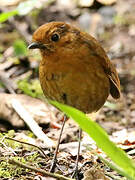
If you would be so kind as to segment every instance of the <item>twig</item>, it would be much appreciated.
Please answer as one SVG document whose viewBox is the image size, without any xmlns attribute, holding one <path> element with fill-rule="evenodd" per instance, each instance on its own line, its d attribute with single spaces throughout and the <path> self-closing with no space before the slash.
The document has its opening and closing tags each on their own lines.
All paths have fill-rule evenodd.
<svg viewBox="0 0 135 180">
<path fill-rule="evenodd" d="M 36 136 L 40 139 L 44 141 L 45 145 L 48 147 L 53 147 L 55 146 L 54 142 L 45 135 L 45 133 L 44 133 L 36 122 L 31 116 L 24 108 L 18 100 L 14 99 L 12 99 L 11 103 L 13 107 L 15 110 L 19 115 L 25 122 Z"/>
<path fill-rule="evenodd" d="M 122 52 L 117 54 L 113 54 L 109 53 L 109 54 L 111 58 L 112 59 L 121 58 L 130 57 L 128 56 L 133 57 L 135 54 L 135 52 L 133 51 L 129 51 L 131 52 Z"/>
<path fill-rule="evenodd" d="M 14 88 L 15 90 L 15 88 L 11 80 L 9 79 L 11 78 L 6 77 L 6 73 L 5 72 L 1 70 L 0 73 L 0 79 L 4 85 L 8 90 L 11 94 L 15 94 Z"/>
<path fill-rule="evenodd" d="M 42 152 L 43 156 L 46 157 L 46 155 L 43 150 L 43 149 L 33 144 L 25 142 L 20 141 L 13 138 L 7 137 L 4 138 L 6 139 L 18 142 L 19 143 L 29 145 L 34 147 L 38 149 Z"/>
<path fill-rule="evenodd" d="M 73 179 L 66 177 L 65 176 L 54 173 L 51 173 L 41 169 L 36 168 L 32 166 L 24 164 L 12 158 L 13 159 L 9 159 L 9 163 L 17 165 L 23 168 L 25 168 L 33 170 L 33 171 L 41 173 L 45 176 L 53 177 L 58 179 L 61 180 L 76 180 L 74 179 Z"/>
<path fill-rule="evenodd" d="M 10 151 L 15 155 L 17 155 L 12 148 L 7 146 L 3 141 L 4 141 L 5 137 L 3 137 L 0 143 L 9 151 Z"/>
<path fill-rule="evenodd" d="M 32 70 L 31 70 L 27 71 L 27 72 L 20 75 L 16 77 L 12 78 L 13 83 L 14 82 L 18 82 L 16 81 L 22 80 L 26 78 L 31 76 L 32 74 Z"/>
</svg>

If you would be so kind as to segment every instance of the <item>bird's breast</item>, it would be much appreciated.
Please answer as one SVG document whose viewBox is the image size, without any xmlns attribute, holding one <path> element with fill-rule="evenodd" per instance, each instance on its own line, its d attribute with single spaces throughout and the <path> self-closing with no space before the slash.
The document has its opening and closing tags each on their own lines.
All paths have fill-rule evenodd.
<svg viewBox="0 0 135 180">
<path fill-rule="evenodd" d="M 39 75 L 42 88 L 45 95 L 47 97 L 53 100 L 70 105 L 83 111 L 89 113 L 97 110 L 103 105 L 107 98 L 109 94 L 110 88 L 109 80 L 101 66 L 93 59 L 89 60 L 81 58 L 79 60 L 78 56 L 77 59 L 73 58 L 75 59 L 70 58 L 66 59 L 66 58 L 56 62 L 48 61 L 41 61 L 39 71 Z"/>
</svg>

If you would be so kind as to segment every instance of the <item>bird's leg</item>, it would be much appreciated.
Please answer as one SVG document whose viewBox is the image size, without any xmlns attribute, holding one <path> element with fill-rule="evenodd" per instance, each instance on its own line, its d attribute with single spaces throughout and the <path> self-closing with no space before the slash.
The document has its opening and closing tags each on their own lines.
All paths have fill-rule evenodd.
<svg viewBox="0 0 135 180">
<path fill-rule="evenodd" d="M 62 125 L 60 133 L 58 140 L 58 142 L 55 152 L 52 163 L 50 170 L 50 172 L 54 172 L 56 165 L 57 160 L 57 156 L 59 149 L 60 142 L 63 131 L 65 123 L 67 119 L 67 117 L 68 116 L 64 115 L 64 119 Z"/>
<path fill-rule="evenodd" d="M 72 178 L 74 178 L 74 177 L 78 180 L 79 180 L 79 176 L 78 167 L 79 157 L 80 153 L 81 139 L 82 134 L 82 130 L 80 127 L 79 131 L 78 140 L 79 138 L 78 142 L 79 140 L 78 145 L 78 151 L 76 161 L 75 168 L 72 175 Z"/>
</svg>

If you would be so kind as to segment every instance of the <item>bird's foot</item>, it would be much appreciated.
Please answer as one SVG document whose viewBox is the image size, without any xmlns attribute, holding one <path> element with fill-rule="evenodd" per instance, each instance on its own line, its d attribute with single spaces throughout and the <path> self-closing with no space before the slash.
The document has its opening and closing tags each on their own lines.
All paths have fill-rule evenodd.
<svg viewBox="0 0 135 180">
<path fill-rule="evenodd" d="M 77 167 L 76 167 L 73 172 L 71 178 L 75 178 L 77 180 L 81 180 L 82 178 L 81 179 L 80 169 L 79 171 Z"/>
<path fill-rule="evenodd" d="M 57 159 L 53 159 L 51 164 L 50 171 L 52 174 L 54 172 L 56 167 L 57 161 Z"/>
</svg>

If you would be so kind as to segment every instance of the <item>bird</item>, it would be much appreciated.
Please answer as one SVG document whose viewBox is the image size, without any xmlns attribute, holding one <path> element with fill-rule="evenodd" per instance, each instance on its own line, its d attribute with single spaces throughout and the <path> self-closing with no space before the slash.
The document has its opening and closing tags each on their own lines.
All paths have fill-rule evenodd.
<svg viewBox="0 0 135 180">
<path fill-rule="evenodd" d="M 40 26 L 34 33 L 32 39 L 32 43 L 27 47 L 30 49 L 39 49 L 41 54 L 41 59 L 39 67 L 39 77 L 42 89 L 44 94 L 46 98 L 57 101 L 64 104 L 71 106 L 78 109 L 86 114 L 98 111 L 104 104 L 108 98 L 109 94 L 115 99 L 120 98 L 120 81 L 116 69 L 108 57 L 105 51 L 97 40 L 89 34 L 83 31 L 76 27 L 65 22 L 50 22 Z M 53 164 L 51 171 L 53 172 L 56 161 L 60 140 L 61 137 L 59 137 L 59 141 L 57 146 Z M 62 127 L 64 127 L 65 122 L 67 118 L 65 115 L 64 121 Z M 81 135 L 81 129 L 80 132 Z M 79 151 L 78 154 L 79 157 Z"/>
</svg>

